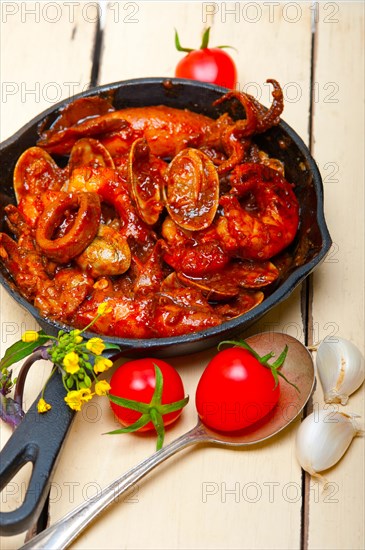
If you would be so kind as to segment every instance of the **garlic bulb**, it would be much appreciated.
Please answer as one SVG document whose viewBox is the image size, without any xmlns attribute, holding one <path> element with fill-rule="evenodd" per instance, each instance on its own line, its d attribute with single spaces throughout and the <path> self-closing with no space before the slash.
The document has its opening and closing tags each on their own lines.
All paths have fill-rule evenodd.
<svg viewBox="0 0 365 550">
<path fill-rule="evenodd" d="M 321 410 L 313 413 L 306 417 L 299 427 L 296 438 L 296 453 L 298 461 L 303 469 L 312 475 L 323 479 L 319 473 L 333 466 L 342 458 L 349 446 L 355 436 L 363 433 L 358 427 L 355 418 L 360 416 L 353 413 L 334 412 L 327 410 Z"/>
<path fill-rule="evenodd" d="M 354 391 L 360 387 L 364 380 L 365 376 L 364 358 L 359 349 L 350 341 L 340 338 L 333 338 L 327 337 L 321 343 L 318 348 L 316 358 L 317 371 L 320 379 L 324 394 L 325 403 L 340 403 L 344 406 L 348 401 L 349 397 Z"/>
</svg>

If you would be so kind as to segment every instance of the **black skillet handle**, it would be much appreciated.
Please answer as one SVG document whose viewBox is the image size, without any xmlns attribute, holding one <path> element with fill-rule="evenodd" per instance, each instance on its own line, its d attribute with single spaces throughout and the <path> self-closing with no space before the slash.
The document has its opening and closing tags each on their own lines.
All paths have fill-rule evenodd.
<svg viewBox="0 0 365 550">
<path fill-rule="evenodd" d="M 33 469 L 29 485 L 23 503 L 16 510 L 9 512 L 0 512 L 0 535 L 11 536 L 25 531 L 37 520 L 46 500 L 59 453 L 75 413 L 64 402 L 65 391 L 61 376 L 57 373 L 48 380 L 45 395 L 46 401 L 52 405 L 51 409 L 42 415 L 37 412 L 38 397 L 33 404 L 3 449 L 0 454 L 0 492 L 4 489 L 22 466 L 29 462 L 33 462 Z M 122 355 L 121 351 L 114 349 L 106 349 L 102 355 L 114 361 Z"/>
<path fill-rule="evenodd" d="M 58 373 L 49 380 L 45 393 L 45 400 L 53 406 L 48 412 L 40 415 L 37 411 L 37 398 L 3 449 L 0 454 L 0 490 L 4 490 L 8 484 L 21 467 L 28 462 L 33 462 L 33 468 L 29 485 L 23 502 L 16 510 L 9 512 L 0 512 L 0 534 L 7 536 L 14 535 L 25 531 L 37 520 L 47 497 L 60 450 L 75 413 L 64 402 L 65 392 L 61 377 Z"/>
</svg>

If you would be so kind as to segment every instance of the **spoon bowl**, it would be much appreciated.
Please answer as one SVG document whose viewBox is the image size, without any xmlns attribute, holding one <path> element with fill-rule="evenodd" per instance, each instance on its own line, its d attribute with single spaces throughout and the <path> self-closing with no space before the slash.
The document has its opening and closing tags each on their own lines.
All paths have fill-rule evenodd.
<svg viewBox="0 0 365 550">
<path fill-rule="evenodd" d="M 287 344 L 288 348 L 288 353 L 281 371 L 290 382 L 299 388 L 300 392 L 294 387 L 280 378 L 280 395 L 277 404 L 264 418 L 239 432 L 216 432 L 203 425 L 203 428 L 209 441 L 216 444 L 220 443 L 226 446 L 241 446 L 252 445 L 264 441 L 278 433 L 296 418 L 303 409 L 313 389 L 315 376 L 312 356 L 306 347 L 294 337 L 282 333 L 266 332 L 245 339 L 260 356 L 272 351 L 277 358 Z"/>
<path fill-rule="evenodd" d="M 237 448 L 256 444 L 272 437 L 284 429 L 301 413 L 313 390 L 315 378 L 313 361 L 310 352 L 302 343 L 293 337 L 282 333 L 266 332 L 249 337 L 245 340 L 262 356 L 272 351 L 277 357 L 287 344 L 288 353 L 281 371 L 290 382 L 298 387 L 299 391 L 282 379 L 280 379 L 280 397 L 276 405 L 267 416 L 251 426 L 239 432 L 224 433 L 214 431 L 206 427 L 199 419 L 196 426 L 158 451 L 118 478 L 92 499 L 81 505 L 70 512 L 63 518 L 25 544 L 20 550 L 40 549 L 55 550 L 61 550 L 67 547 L 99 514 L 132 486 L 158 465 L 179 451 L 193 444 L 204 443 Z"/>
</svg>

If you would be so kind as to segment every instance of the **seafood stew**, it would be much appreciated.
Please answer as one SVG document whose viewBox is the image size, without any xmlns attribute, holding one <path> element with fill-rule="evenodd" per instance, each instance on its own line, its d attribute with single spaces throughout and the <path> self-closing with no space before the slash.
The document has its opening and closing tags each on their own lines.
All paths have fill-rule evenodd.
<svg viewBox="0 0 365 550">
<path fill-rule="evenodd" d="M 317 211 L 316 194 L 310 194 L 312 219 L 302 216 L 303 202 L 308 201 L 307 182 L 314 180 L 304 155 L 298 171 L 298 154 L 293 158 L 293 142 L 278 124 L 283 105 L 280 86 L 273 80 L 273 105 L 267 111 L 248 95 L 231 92 L 226 94 L 215 87 L 165 82 L 155 82 L 149 101 L 163 88 L 166 100 L 157 105 L 135 106 L 142 88 L 137 86 L 137 94 L 128 93 L 128 82 L 124 89 L 129 105 L 120 105 L 124 86 L 94 97 L 90 93 L 43 118 L 39 137 L 15 160 L 14 189 L 17 205 L 4 206 L 8 228 L 1 236 L 3 270 L 10 285 L 15 281 L 17 289 L 51 323 L 80 327 L 86 326 L 101 302 L 109 301 L 113 313 L 100 319 L 95 331 L 119 339 L 167 340 L 196 332 L 222 334 L 220 327 L 240 327 L 242 318 L 253 320 L 275 302 L 268 302 L 296 270 L 306 265 L 313 269 L 323 246 L 322 234 L 313 224 Z M 176 99 L 184 85 L 204 96 L 203 107 L 196 101 L 185 111 Z"/>
</svg>

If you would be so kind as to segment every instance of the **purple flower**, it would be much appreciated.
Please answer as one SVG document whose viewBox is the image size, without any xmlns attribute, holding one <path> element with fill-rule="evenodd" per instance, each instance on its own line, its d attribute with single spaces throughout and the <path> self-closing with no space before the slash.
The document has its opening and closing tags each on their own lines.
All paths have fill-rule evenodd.
<svg viewBox="0 0 365 550">
<path fill-rule="evenodd" d="M 19 425 L 25 414 L 21 407 L 19 403 L 18 403 L 10 397 L 6 397 L 1 390 L 0 395 L 0 418 L 7 423 L 11 425 L 13 429 Z"/>
</svg>

